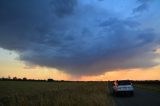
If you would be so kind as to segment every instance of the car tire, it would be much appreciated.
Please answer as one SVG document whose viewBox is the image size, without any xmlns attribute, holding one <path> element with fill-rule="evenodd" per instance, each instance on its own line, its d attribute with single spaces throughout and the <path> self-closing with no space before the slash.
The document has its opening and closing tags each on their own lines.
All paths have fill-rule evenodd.
<svg viewBox="0 0 160 106">
<path fill-rule="evenodd" d="M 116 90 L 114 95 L 117 96 L 115 97 L 119 96 L 119 92 L 116 92 Z"/>
<path fill-rule="evenodd" d="M 134 96 L 134 92 L 132 92 L 134 91 L 130 92 L 130 96 Z"/>
<path fill-rule="evenodd" d="M 116 96 L 117 96 L 117 93 L 114 89 L 113 91 L 113 95 Z"/>
</svg>

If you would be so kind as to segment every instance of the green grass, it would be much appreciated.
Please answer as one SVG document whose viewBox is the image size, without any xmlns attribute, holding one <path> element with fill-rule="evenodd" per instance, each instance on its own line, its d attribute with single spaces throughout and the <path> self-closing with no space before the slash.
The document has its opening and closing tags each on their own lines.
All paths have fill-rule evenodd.
<svg viewBox="0 0 160 106">
<path fill-rule="evenodd" d="M 0 81 L 0 106 L 2 105 L 7 106 L 114 106 L 115 104 L 111 96 L 109 95 L 108 90 L 107 83 L 105 82 L 33 82 L 15 81 Z"/>
</svg>

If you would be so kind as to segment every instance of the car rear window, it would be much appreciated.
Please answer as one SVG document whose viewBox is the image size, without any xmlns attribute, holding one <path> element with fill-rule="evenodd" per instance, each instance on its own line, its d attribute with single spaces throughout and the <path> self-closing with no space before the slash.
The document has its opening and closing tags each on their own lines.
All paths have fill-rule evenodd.
<svg viewBox="0 0 160 106">
<path fill-rule="evenodd" d="M 131 82 L 129 81 L 118 81 L 118 85 L 131 85 Z"/>
</svg>

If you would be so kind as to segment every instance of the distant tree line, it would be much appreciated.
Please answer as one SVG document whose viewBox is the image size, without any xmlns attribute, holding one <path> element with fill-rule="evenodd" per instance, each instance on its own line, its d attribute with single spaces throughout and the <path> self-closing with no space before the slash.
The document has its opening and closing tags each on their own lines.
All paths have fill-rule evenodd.
<svg viewBox="0 0 160 106">
<path fill-rule="evenodd" d="M 138 80 L 136 81 L 132 81 L 133 83 L 138 84 L 153 84 L 160 85 L 160 80 Z"/>
<path fill-rule="evenodd" d="M 29 79 L 25 77 L 23 78 L 13 77 L 12 79 L 9 75 L 9 77 L 4 77 L 0 78 L 0 81 L 33 81 L 46 82 L 51 82 L 58 81 L 50 78 L 46 80 L 38 79 Z M 63 81 L 63 80 L 62 79 L 62 81 Z"/>
<path fill-rule="evenodd" d="M 149 84 L 154 85 L 152 84 L 156 85 L 160 85 L 160 80 L 131 80 L 130 79 L 131 83 L 136 84 Z M 113 84 L 115 82 L 113 81 L 108 81 Z"/>
<path fill-rule="evenodd" d="M 43 79 L 29 79 L 25 77 L 21 78 L 15 77 L 11 78 L 10 76 L 6 77 L 2 77 L 1 76 L 0 81 L 29 81 L 42 82 L 73 82 L 73 81 L 61 80 L 55 80 L 51 78 L 45 79 L 47 80 Z M 74 81 L 75 82 L 83 82 L 81 81 Z"/>
<path fill-rule="evenodd" d="M 4 77 L 0 78 L 0 81 L 29 81 L 44 82 L 100 82 L 98 81 L 73 81 L 59 80 L 55 80 L 51 78 L 47 79 L 48 80 L 40 79 L 29 79 L 25 77 L 21 78 L 15 77 L 11 78 L 9 75 L 8 77 Z M 131 80 L 132 83 L 137 84 L 155 84 L 158 85 L 156 84 L 160 85 L 160 80 Z M 115 81 L 108 81 L 112 83 Z M 107 81 L 102 81 L 105 82 Z"/>
</svg>

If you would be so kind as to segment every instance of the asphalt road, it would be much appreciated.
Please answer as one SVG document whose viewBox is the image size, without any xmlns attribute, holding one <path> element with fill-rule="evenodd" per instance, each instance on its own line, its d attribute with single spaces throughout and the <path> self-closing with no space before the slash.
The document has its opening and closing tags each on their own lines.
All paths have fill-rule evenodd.
<svg viewBox="0 0 160 106">
<path fill-rule="evenodd" d="M 136 88 L 135 89 L 135 95 L 132 97 L 127 96 L 123 95 L 117 97 L 113 96 L 113 98 L 114 98 L 117 105 L 118 106 L 160 106 L 160 93 L 158 92 L 149 91 Z"/>
</svg>

